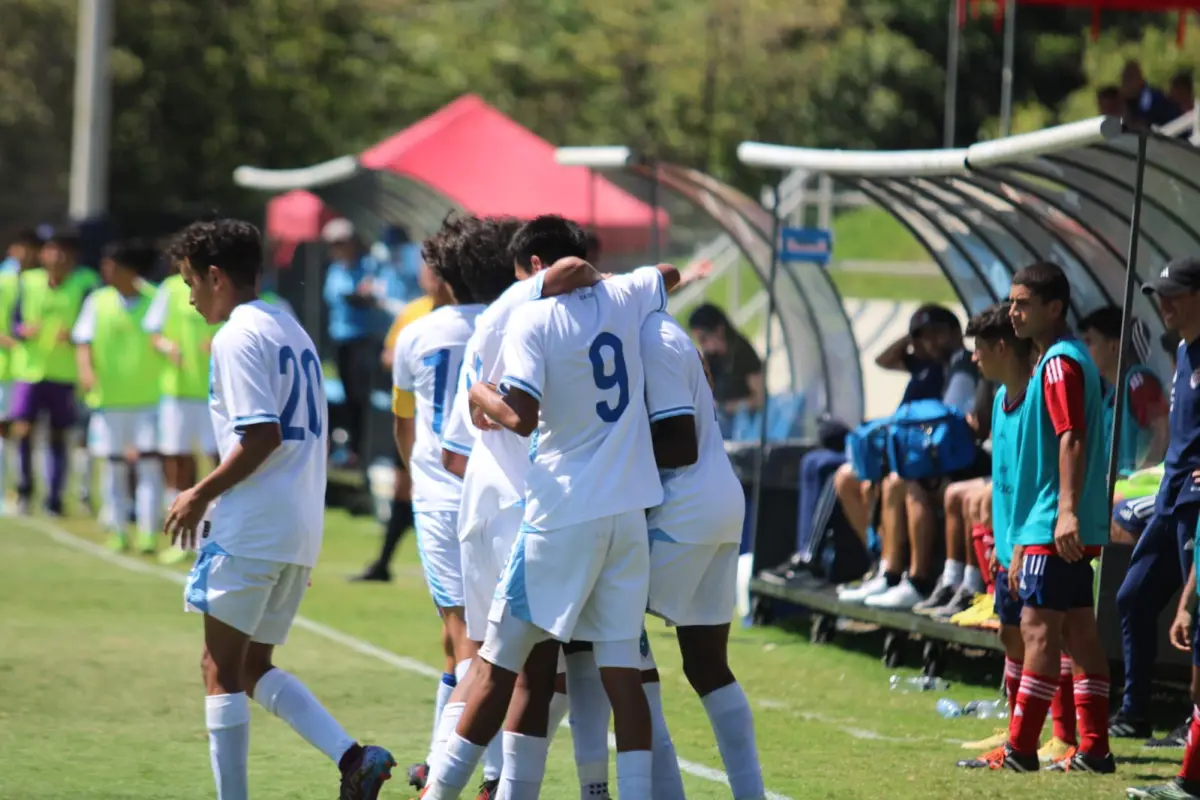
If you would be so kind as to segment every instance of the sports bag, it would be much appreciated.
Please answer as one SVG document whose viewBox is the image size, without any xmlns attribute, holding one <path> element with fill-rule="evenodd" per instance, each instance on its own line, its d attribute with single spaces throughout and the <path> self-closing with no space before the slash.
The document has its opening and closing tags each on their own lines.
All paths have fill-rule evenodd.
<svg viewBox="0 0 1200 800">
<path fill-rule="evenodd" d="M 913 480 L 946 476 L 971 465 L 976 459 L 976 445 L 973 432 L 962 413 L 938 400 L 927 399 L 915 401 L 901 405 L 887 424 L 887 450 L 892 469 L 903 479 Z"/>
<path fill-rule="evenodd" d="M 859 479 L 872 482 L 881 480 L 888 472 L 888 457 L 887 450 L 889 419 L 867 421 L 848 434 L 846 440 L 846 455 Z"/>
</svg>

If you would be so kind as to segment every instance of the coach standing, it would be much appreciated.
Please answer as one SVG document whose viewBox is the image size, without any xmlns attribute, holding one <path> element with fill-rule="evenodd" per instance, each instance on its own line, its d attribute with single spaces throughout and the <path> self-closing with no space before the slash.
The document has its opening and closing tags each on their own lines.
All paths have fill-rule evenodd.
<svg viewBox="0 0 1200 800">
<path fill-rule="evenodd" d="M 1191 541 L 1200 515 L 1200 487 L 1191 475 L 1200 468 L 1200 257 L 1183 257 L 1170 262 L 1159 277 L 1143 286 L 1143 292 L 1156 296 L 1166 328 L 1177 331 L 1182 340 L 1178 352 L 1169 412 L 1169 443 L 1165 463 L 1165 474 L 1156 501 L 1155 512 L 1134 548 L 1129 568 L 1116 598 L 1121 618 L 1123 651 L 1125 663 L 1125 689 L 1121 708 L 1110 720 L 1110 736 L 1138 738 L 1150 736 L 1149 701 L 1157 649 L 1158 617 L 1170 599 L 1186 580 L 1192 561 Z"/>
</svg>

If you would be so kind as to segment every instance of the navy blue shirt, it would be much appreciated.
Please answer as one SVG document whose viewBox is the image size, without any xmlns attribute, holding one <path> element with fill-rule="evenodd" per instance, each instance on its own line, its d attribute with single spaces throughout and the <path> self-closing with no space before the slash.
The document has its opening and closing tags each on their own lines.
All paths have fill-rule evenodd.
<svg viewBox="0 0 1200 800">
<path fill-rule="evenodd" d="M 911 354 L 905 354 L 904 365 L 911 375 L 900 404 L 926 399 L 941 399 L 945 386 L 945 372 L 942 366 L 937 362 L 922 360 Z"/>
<path fill-rule="evenodd" d="M 1177 365 L 1171 389 L 1169 420 L 1170 439 L 1164 465 L 1165 473 L 1155 509 L 1159 513 L 1169 512 L 1178 504 L 1200 502 L 1200 489 L 1191 477 L 1193 470 L 1200 469 L 1200 340 L 1189 344 L 1181 343 L 1177 355 Z"/>
</svg>

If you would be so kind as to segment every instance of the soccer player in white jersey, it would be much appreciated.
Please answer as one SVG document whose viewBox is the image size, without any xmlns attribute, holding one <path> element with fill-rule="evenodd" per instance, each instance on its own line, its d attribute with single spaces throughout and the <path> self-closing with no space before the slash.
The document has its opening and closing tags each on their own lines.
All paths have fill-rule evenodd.
<svg viewBox="0 0 1200 800">
<path fill-rule="evenodd" d="M 190 290 L 191 303 L 211 323 L 226 323 L 213 341 L 210 386 L 211 418 L 218 440 L 220 463 L 206 478 L 177 497 L 168 513 L 165 530 L 174 543 L 201 548 L 185 588 L 185 608 L 204 614 L 205 647 L 201 666 L 206 687 L 206 718 L 218 800 L 244 800 L 248 797 L 249 695 L 331 759 L 341 770 L 340 800 L 375 798 L 396 762 L 384 748 L 360 745 L 341 727 L 297 678 L 273 665 L 274 649 L 285 642 L 317 559 L 323 533 L 328 417 L 321 366 L 314 344 L 293 317 L 258 299 L 255 287 L 262 260 L 261 238 L 253 224 L 235 220 L 219 220 L 187 226 L 176 238 L 171 251 Z"/>
<path fill-rule="evenodd" d="M 649 798 L 651 766 L 649 712 L 641 686 L 639 640 L 648 592 L 649 553 L 644 511 L 662 499 L 650 443 L 640 351 L 640 327 L 648 315 L 665 307 L 664 271 L 647 268 L 563 296 L 527 303 L 509 322 L 502 353 L 505 375 L 499 387 L 483 382 L 473 384 L 469 398 L 494 422 L 521 435 L 538 434 L 526 481 L 524 518 L 495 599 L 484 644 L 475 663 L 476 681 L 457 729 L 433 771 L 426 798 L 458 798 L 484 748 L 501 727 L 516 678 L 533 649 L 549 640 L 567 641 L 574 637 L 593 642 L 615 718 L 619 795 L 630 798 Z M 563 239 L 576 240 L 584 236 L 576 225 L 560 218 L 538 218 L 528 225 L 557 226 Z M 666 278 L 673 286 L 679 273 L 666 265 Z"/>
<path fill-rule="evenodd" d="M 686 678 L 702 701 L 710 720 L 735 800 L 758 800 L 766 796 L 756 748 L 751 706 L 728 664 L 727 647 L 734 606 L 738 555 L 745 508 L 744 492 L 731 467 L 718 427 L 713 396 L 704 363 L 687 333 L 668 314 L 651 314 L 641 329 L 641 348 L 646 377 L 646 402 L 655 456 L 664 490 L 664 502 L 648 513 L 651 566 L 648 611 L 675 626 Z M 667 794 L 659 790 L 660 759 L 655 748 L 655 799 Z M 657 696 L 657 682 L 647 685 L 647 692 Z"/>
</svg>

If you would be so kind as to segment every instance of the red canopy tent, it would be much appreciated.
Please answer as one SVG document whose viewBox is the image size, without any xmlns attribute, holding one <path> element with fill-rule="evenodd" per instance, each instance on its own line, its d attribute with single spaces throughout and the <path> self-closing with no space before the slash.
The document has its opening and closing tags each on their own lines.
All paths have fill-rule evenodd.
<svg viewBox="0 0 1200 800">
<path fill-rule="evenodd" d="M 667 227 L 669 216 L 634 197 L 605 178 L 585 168 L 560 166 L 554 159 L 555 147 L 475 96 L 466 94 L 432 115 L 391 136 L 362 153 L 357 162 L 363 168 L 391 172 L 425 184 L 468 211 L 481 216 L 496 215 L 528 219 L 547 212 L 561 214 L 594 229 L 605 250 L 616 253 L 646 250 L 655 213 L 661 230 Z M 316 238 L 323 223 L 332 215 L 317 196 L 299 189 L 273 198 L 267 208 L 267 236 L 289 251 L 296 243 Z"/>
</svg>

